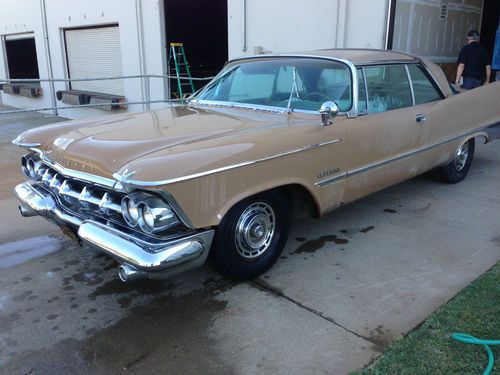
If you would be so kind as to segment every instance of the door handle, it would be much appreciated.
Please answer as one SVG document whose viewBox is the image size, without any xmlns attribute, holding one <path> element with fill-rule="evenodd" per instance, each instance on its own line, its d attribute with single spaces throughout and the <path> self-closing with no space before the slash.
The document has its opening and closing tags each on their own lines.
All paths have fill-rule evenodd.
<svg viewBox="0 0 500 375">
<path fill-rule="evenodd" d="M 417 114 L 416 117 L 416 122 L 421 123 L 425 122 L 426 120 L 427 119 L 425 114 Z"/>
</svg>

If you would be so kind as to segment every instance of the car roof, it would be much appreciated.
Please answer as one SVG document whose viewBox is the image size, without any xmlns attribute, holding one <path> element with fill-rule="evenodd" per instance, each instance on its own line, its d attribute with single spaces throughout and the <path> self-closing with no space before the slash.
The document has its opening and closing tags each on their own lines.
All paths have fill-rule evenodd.
<svg viewBox="0 0 500 375">
<path fill-rule="evenodd" d="M 400 52 L 387 50 L 373 49 L 326 49 L 322 50 L 319 50 L 300 52 L 273 54 L 268 55 L 244 56 L 232 60 L 229 62 L 251 58 L 262 58 L 275 56 L 310 56 L 343 59 L 348 60 L 357 65 L 374 64 L 378 63 L 393 62 L 418 61 L 419 59 L 415 56 Z"/>
<path fill-rule="evenodd" d="M 383 62 L 394 61 L 414 61 L 418 59 L 416 57 L 405 53 L 395 51 L 375 49 L 327 49 L 323 50 L 312 51 L 303 53 L 304 55 L 308 55 L 322 57 L 337 58 L 349 60 L 355 64 L 363 64 Z"/>
</svg>

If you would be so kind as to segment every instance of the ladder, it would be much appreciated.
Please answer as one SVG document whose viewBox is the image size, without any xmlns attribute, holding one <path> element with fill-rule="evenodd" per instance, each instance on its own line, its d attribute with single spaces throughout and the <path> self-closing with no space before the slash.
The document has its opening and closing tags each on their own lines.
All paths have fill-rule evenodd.
<svg viewBox="0 0 500 375">
<path fill-rule="evenodd" d="M 177 78 L 178 93 L 178 97 L 182 99 L 186 94 L 191 94 L 195 92 L 195 89 L 186 57 L 184 48 L 182 43 L 170 43 L 170 50 L 169 63 L 170 71 L 175 70 L 175 74 Z"/>
</svg>

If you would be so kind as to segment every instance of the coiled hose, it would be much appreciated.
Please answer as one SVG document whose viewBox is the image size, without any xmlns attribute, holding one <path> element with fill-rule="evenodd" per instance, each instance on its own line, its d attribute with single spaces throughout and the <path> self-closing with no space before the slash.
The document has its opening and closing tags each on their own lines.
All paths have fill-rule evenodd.
<svg viewBox="0 0 500 375">
<path fill-rule="evenodd" d="M 452 333 L 451 337 L 455 340 L 464 343 L 479 345 L 483 345 L 487 353 L 488 357 L 488 364 L 486 368 L 483 373 L 483 375 L 489 375 L 493 369 L 494 363 L 494 358 L 493 353 L 489 345 L 500 345 L 500 340 L 485 340 L 479 339 L 473 336 L 463 333 L 457 333 Z"/>
</svg>

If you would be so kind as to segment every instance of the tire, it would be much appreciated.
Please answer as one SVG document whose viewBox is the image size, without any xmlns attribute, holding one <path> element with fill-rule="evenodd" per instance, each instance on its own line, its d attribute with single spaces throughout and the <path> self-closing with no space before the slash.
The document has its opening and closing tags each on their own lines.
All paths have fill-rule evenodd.
<svg viewBox="0 0 500 375">
<path fill-rule="evenodd" d="M 256 277 L 268 270 L 280 256 L 286 243 L 290 226 L 290 209 L 286 200 L 276 192 L 268 192 L 243 200 L 230 209 L 216 229 L 213 246 L 211 252 L 211 260 L 217 271 L 230 278 L 237 281 L 245 281 Z"/>
<path fill-rule="evenodd" d="M 452 184 L 457 183 L 463 180 L 466 176 L 470 168 L 473 159 L 475 148 L 475 142 L 474 137 L 458 148 L 456 152 L 453 160 L 448 164 L 435 170 L 435 176 L 441 181 Z"/>
</svg>

